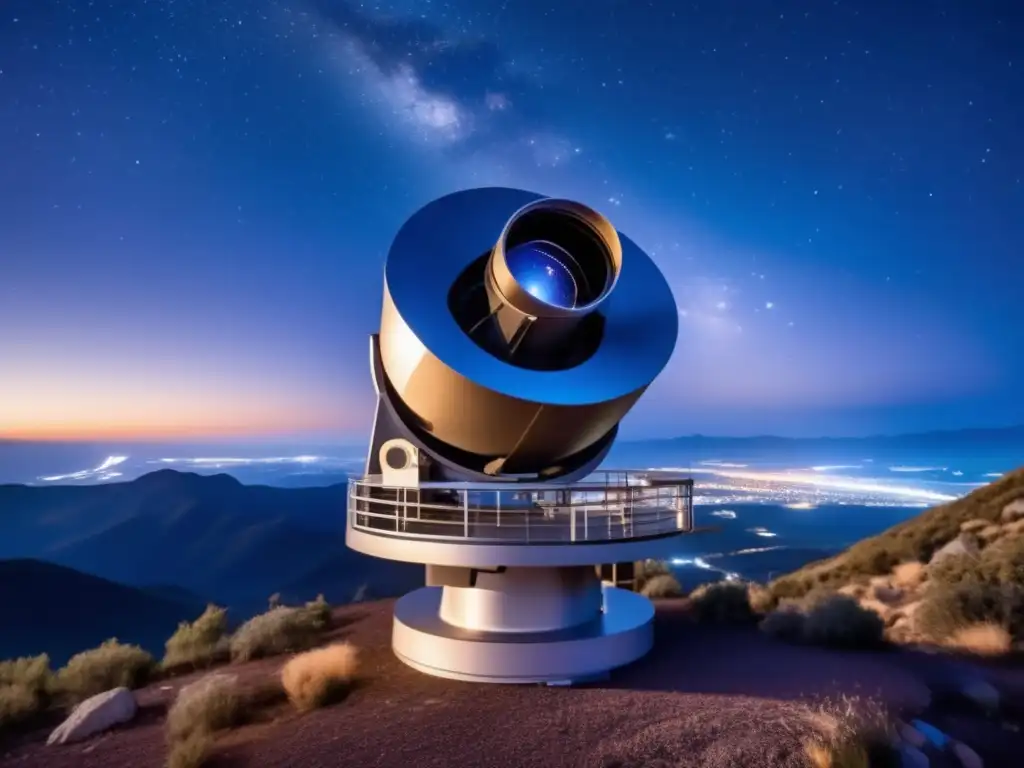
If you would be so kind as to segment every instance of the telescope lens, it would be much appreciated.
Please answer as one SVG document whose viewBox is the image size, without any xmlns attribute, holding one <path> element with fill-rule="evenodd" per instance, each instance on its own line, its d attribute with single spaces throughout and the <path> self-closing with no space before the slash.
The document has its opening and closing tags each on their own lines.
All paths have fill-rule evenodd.
<svg viewBox="0 0 1024 768">
<path fill-rule="evenodd" d="M 526 291 L 537 299 L 553 306 L 569 309 L 576 307 L 579 289 L 574 271 L 579 271 L 575 261 L 567 251 L 551 242 L 540 240 L 532 240 L 513 247 L 505 255 L 506 264 L 512 276 Z"/>
</svg>

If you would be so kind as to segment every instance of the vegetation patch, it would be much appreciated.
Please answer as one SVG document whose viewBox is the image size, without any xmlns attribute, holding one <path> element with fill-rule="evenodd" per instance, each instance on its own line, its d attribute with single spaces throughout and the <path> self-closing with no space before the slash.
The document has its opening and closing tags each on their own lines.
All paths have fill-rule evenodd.
<svg viewBox="0 0 1024 768">
<path fill-rule="evenodd" d="M 138 646 L 120 643 L 115 637 L 102 643 L 99 647 L 76 654 L 57 674 L 57 687 L 61 695 L 74 704 L 95 695 L 119 687 L 136 688 L 147 683 L 156 667 L 153 656 Z"/>
<path fill-rule="evenodd" d="M 724 581 L 699 586 L 690 596 L 693 614 L 699 621 L 714 623 L 743 623 L 752 621 L 755 617 L 750 601 L 749 588 L 746 583 L 729 581 Z"/>
<path fill-rule="evenodd" d="M 0 732 L 27 724 L 48 708 L 55 688 L 55 680 L 48 655 L 44 654 L 36 657 L 26 657 L 0 662 Z"/>
<path fill-rule="evenodd" d="M 673 598 L 682 597 L 684 593 L 680 584 L 676 578 L 670 574 L 658 574 L 646 580 L 640 590 L 641 594 L 649 598 Z"/>
<path fill-rule="evenodd" d="M 166 670 L 175 670 L 185 668 L 197 669 L 210 666 L 215 663 L 228 660 L 229 654 L 229 647 L 227 635 L 227 619 L 226 610 L 211 604 L 194 622 L 181 622 L 176 631 L 166 642 L 162 667 Z"/>
<path fill-rule="evenodd" d="M 344 697 L 355 678 L 358 666 L 357 648 L 347 643 L 338 643 L 296 655 L 286 663 L 281 673 L 282 686 L 296 709 L 306 711 L 325 706 Z"/>
<path fill-rule="evenodd" d="M 328 626 L 330 618 L 330 608 L 322 598 L 303 607 L 279 606 L 252 618 L 236 631 L 230 641 L 230 658 L 236 662 L 242 662 L 264 657 L 307 649 L 316 642 Z"/>
<path fill-rule="evenodd" d="M 238 687 L 236 677 L 232 675 L 212 674 L 182 688 L 168 712 L 166 723 L 166 735 L 168 747 L 168 768 L 198 768 L 207 762 L 214 742 L 214 737 L 217 732 L 239 726 L 247 720 L 251 710 L 248 702 Z"/>
</svg>

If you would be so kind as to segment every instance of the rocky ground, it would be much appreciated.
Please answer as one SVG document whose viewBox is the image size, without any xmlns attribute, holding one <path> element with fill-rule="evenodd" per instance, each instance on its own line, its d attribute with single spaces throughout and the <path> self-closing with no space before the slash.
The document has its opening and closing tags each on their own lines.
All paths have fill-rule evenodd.
<svg viewBox="0 0 1024 768">
<path fill-rule="evenodd" d="M 609 682 L 574 688 L 478 685 L 435 679 L 413 671 L 396 660 L 390 650 L 391 601 L 338 608 L 333 639 L 346 639 L 361 648 L 361 681 L 342 703 L 302 716 L 283 702 L 268 707 L 257 721 L 219 738 L 213 766 L 331 766 L 521 768 L 666 768 L 670 766 L 739 768 L 810 765 L 805 745 L 822 731 L 821 706 L 837 706 L 845 697 L 881 703 L 902 723 L 904 765 L 1019 766 L 1024 743 L 1016 723 L 1024 697 L 1024 670 L 904 650 L 851 653 L 788 645 L 764 636 L 752 627 L 699 626 L 690 619 L 685 600 L 659 601 L 655 649 L 647 658 L 615 674 Z M 0 746 L 0 766 L 35 768 L 144 768 L 166 764 L 163 715 L 178 690 L 198 674 L 158 683 L 135 693 L 140 710 L 133 722 L 78 744 L 46 746 L 47 728 Z M 232 666 L 243 684 L 256 690 L 275 677 L 285 658 Z M 996 710 L 985 711 L 985 702 L 995 695 Z"/>
</svg>

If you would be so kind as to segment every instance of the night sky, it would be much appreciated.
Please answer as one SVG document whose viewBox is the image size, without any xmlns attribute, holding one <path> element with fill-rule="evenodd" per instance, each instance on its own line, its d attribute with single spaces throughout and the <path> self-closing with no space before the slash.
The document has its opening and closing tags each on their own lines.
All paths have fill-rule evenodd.
<svg viewBox="0 0 1024 768">
<path fill-rule="evenodd" d="M 458 188 L 504 184 L 577 199 L 598 209 L 653 256 L 674 289 L 682 321 L 675 357 L 625 423 L 625 437 L 707 434 L 851 435 L 1024 422 L 1024 6 L 1017 2 L 771 1 L 471 0 L 346 3 L 338 0 L 109 0 L 7 0 L 0 4 L 0 434 L 49 437 L 275 435 L 341 439 L 365 434 L 373 405 L 366 338 L 379 323 L 383 261 L 394 232 L 417 207 Z"/>
</svg>

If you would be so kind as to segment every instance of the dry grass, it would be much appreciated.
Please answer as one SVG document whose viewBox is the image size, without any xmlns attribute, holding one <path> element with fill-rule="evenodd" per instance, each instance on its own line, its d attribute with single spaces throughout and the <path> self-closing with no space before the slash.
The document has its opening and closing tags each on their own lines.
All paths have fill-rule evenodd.
<svg viewBox="0 0 1024 768">
<path fill-rule="evenodd" d="M 146 683 L 156 668 L 154 658 L 139 646 L 119 643 L 115 637 L 95 648 L 75 654 L 57 674 L 57 686 L 61 694 L 76 703 L 95 695 L 119 687 L 136 688 Z"/>
<path fill-rule="evenodd" d="M 876 536 L 862 540 L 838 556 L 814 563 L 776 580 L 770 586 L 777 598 L 799 598 L 819 587 L 835 588 L 866 578 L 888 574 L 900 564 L 909 561 L 928 562 L 936 551 L 959 535 L 962 523 L 975 520 L 985 521 L 992 525 L 1001 522 L 1004 507 L 1020 497 L 1024 488 L 1024 468 L 1009 473 L 989 485 L 979 488 L 962 498 L 928 510 L 893 527 Z M 999 553 L 997 570 L 1005 574 L 1015 570 L 1012 556 L 1008 553 Z M 1019 541 L 1024 537 L 1013 536 L 1004 538 Z"/>
<path fill-rule="evenodd" d="M 247 702 L 238 689 L 236 676 L 215 673 L 182 688 L 168 712 L 166 723 L 166 733 L 169 750 L 168 757 L 168 768 L 197 768 L 206 762 L 217 732 L 242 724 L 250 713 Z"/>
<path fill-rule="evenodd" d="M 164 669 L 175 669 L 185 667 L 196 668 L 207 667 L 217 662 L 227 660 L 229 653 L 227 634 L 227 618 L 225 609 L 210 604 L 202 615 L 192 622 L 181 622 L 176 631 L 165 643 L 165 654 L 161 664 Z"/>
<path fill-rule="evenodd" d="M 21 725 L 33 719 L 48 707 L 55 685 L 54 675 L 50 667 L 49 657 L 44 654 L 36 657 L 26 657 L 0 662 L 0 731 Z"/>
<path fill-rule="evenodd" d="M 355 677 L 358 666 L 357 648 L 347 643 L 338 643 L 297 655 L 288 661 L 281 672 L 281 684 L 293 705 L 300 711 L 307 711 L 324 706 L 337 700 L 345 694 Z"/>
<path fill-rule="evenodd" d="M 677 579 L 670 574 L 658 574 L 646 580 L 643 585 L 640 591 L 643 596 L 650 598 L 674 598 L 683 596 L 683 590 Z"/>
<path fill-rule="evenodd" d="M 818 736 L 810 739 L 804 744 L 805 754 L 812 768 L 865 768 L 893 763 L 895 731 L 884 710 L 877 705 L 844 698 L 838 702 L 825 704 L 820 710 L 810 714 L 810 720 L 819 732 Z"/>
<path fill-rule="evenodd" d="M 918 561 L 907 561 L 896 565 L 892 571 L 892 582 L 893 586 L 906 590 L 912 590 L 917 588 L 924 582 L 927 577 L 927 568 L 925 564 Z"/>
<path fill-rule="evenodd" d="M 945 644 L 945 646 L 981 656 L 998 656 L 1008 654 L 1012 648 L 1012 637 L 1004 626 L 990 622 L 988 623 L 979 623 L 963 627 L 954 631 Z"/>
<path fill-rule="evenodd" d="M 313 602 L 302 608 L 281 606 L 254 617 L 244 624 L 235 632 L 230 641 L 230 656 L 232 661 L 239 662 L 306 649 L 315 643 L 329 623 L 330 609 L 322 600 Z"/>
</svg>

